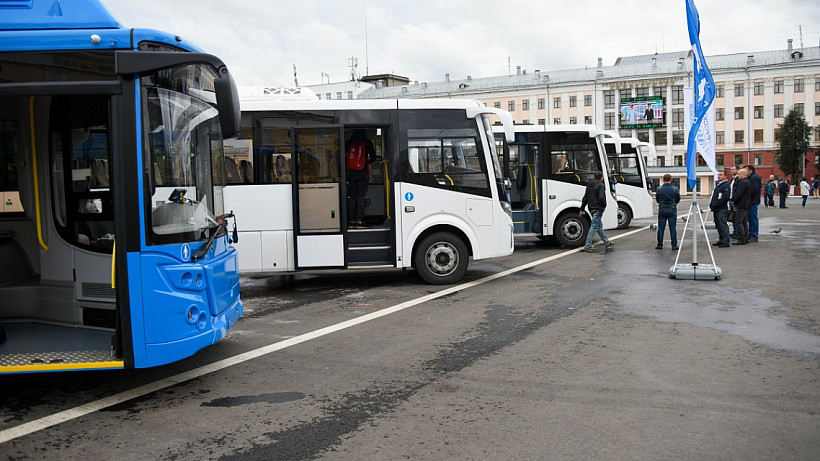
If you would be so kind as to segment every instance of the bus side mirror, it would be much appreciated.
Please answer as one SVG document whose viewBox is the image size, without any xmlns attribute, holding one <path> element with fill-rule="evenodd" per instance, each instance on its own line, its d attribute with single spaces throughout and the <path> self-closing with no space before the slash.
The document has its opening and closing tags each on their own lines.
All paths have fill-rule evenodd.
<svg viewBox="0 0 820 461">
<path fill-rule="evenodd" d="M 506 191 L 507 191 L 511 190 L 512 186 L 512 184 L 509 178 L 504 178 L 504 187 Z"/>
<path fill-rule="evenodd" d="M 220 122 L 220 126 L 223 138 L 228 138 L 233 137 L 240 133 L 241 127 L 241 114 L 237 89 L 231 75 L 226 66 L 221 66 L 218 70 L 220 78 L 214 81 L 217 106 L 219 112 Z"/>
</svg>

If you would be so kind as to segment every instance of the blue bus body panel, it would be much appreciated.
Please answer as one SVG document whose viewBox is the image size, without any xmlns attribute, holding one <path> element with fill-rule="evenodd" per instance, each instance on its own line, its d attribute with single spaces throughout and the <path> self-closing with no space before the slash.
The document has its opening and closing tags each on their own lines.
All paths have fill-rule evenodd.
<svg viewBox="0 0 820 461">
<path fill-rule="evenodd" d="M 203 52 L 200 48 L 193 44 L 174 35 L 150 29 L 88 29 L 86 30 L 47 30 L 33 31 L 29 30 L 7 31 L 0 30 L 0 51 L 58 51 L 83 50 L 130 49 L 132 31 L 135 44 L 144 41 L 149 41 L 171 45 L 192 52 Z M 101 39 L 99 44 L 93 44 L 91 35 L 98 35 Z"/>
<path fill-rule="evenodd" d="M 0 30 L 8 30 L 79 29 L 93 29 L 108 28 L 121 29 L 122 27 L 98 0 L 1 0 L 0 5 Z"/>
<path fill-rule="evenodd" d="M 202 243 L 153 246 L 137 255 L 140 261 L 139 265 L 129 266 L 129 279 L 141 278 L 142 288 L 140 293 L 132 293 L 140 298 L 132 298 L 131 312 L 132 324 L 141 323 L 140 327 L 134 325 L 135 367 L 149 367 L 169 363 L 192 355 L 198 350 L 219 341 L 242 314 L 242 303 L 239 297 L 239 279 L 236 249 L 227 244 L 227 238 L 223 237 L 215 240 L 212 248 L 204 258 L 196 262 L 190 262 L 190 256 Z M 142 330 L 144 341 L 136 338 L 137 330 Z M 145 348 L 138 352 L 141 343 Z"/>
</svg>

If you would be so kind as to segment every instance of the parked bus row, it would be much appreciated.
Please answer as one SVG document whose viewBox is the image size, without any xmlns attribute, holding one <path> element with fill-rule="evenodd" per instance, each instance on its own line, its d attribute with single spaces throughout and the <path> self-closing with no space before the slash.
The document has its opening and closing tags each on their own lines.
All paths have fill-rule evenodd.
<svg viewBox="0 0 820 461">
<path fill-rule="evenodd" d="M 242 314 L 239 273 L 290 274 L 302 271 L 414 268 L 428 284 L 452 284 L 463 276 L 470 261 L 512 254 L 515 234 L 554 238 L 566 246 L 582 245 L 590 224 L 588 216 L 578 216 L 585 186 L 596 170 L 605 171 L 611 201 L 603 220 L 609 229 L 645 212 L 644 196 L 621 187 L 636 184 L 646 193 L 645 167 L 637 150 L 643 147 L 588 125 L 514 126 L 509 113 L 469 100 L 348 100 L 288 99 L 253 91 L 240 97 L 225 64 L 176 36 L 155 31 L 123 28 L 97 0 L 85 0 L 65 7 L 62 16 L 52 17 L 41 2 L 24 9 L 0 4 L 0 186 L 4 198 L 0 216 L 0 329 L 0 373 L 151 367 L 177 361 L 221 339 Z M 615 147 L 608 161 L 605 138 L 609 136 Z"/>
</svg>

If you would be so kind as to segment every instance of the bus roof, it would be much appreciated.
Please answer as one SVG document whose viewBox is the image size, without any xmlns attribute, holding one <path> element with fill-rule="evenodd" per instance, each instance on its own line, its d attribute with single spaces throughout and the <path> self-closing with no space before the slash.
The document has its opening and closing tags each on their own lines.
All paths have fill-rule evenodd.
<svg viewBox="0 0 820 461">
<path fill-rule="evenodd" d="M 119 23 L 98 0 L 75 0 L 71 1 L 47 0 L 1 0 L 0 5 L 0 30 L 37 30 L 60 29 L 123 29 Z"/>
<path fill-rule="evenodd" d="M 550 133 L 561 133 L 565 132 L 578 133 L 588 133 L 589 137 L 595 137 L 601 135 L 602 133 L 596 125 L 586 124 L 569 124 L 547 125 L 534 125 L 529 124 L 525 125 L 514 125 L 514 132 L 531 133 L 543 132 Z M 498 133 L 502 132 L 503 127 L 497 125 L 493 127 L 494 132 Z"/>
<path fill-rule="evenodd" d="M 461 99 L 376 99 L 359 100 L 357 99 L 347 100 L 284 100 L 279 97 L 271 96 L 247 96 L 239 98 L 242 111 L 292 110 L 337 110 L 410 109 L 465 109 L 484 106 L 475 100 Z"/>
</svg>

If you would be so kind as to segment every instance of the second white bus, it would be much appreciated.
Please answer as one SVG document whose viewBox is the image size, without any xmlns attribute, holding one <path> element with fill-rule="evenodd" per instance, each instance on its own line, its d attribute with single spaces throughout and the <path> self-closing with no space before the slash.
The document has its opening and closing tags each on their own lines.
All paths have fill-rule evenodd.
<svg viewBox="0 0 820 461">
<path fill-rule="evenodd" d="M 236 214 L 239 227 L 239 273 L 289 274 L 300 271 L 366 268 L 413 268 L 430 284 L 451 284 L 463 277 L 469 261 L 508 255 L 513 251 L 513 225 L 502 172 L 498 162 L 489 114 L 501 117 L 512 140 L 512 120 L 509 113 L 469 100 L 337 100 L 285 101 L 259 94 L 242 99 L 242 137 L 226 145 L 228 185 L 225 190 L 225 206 Z M 375 150 L 375 160 L 369 164 L 369 175 L 363 222 L 355 222 L 347 206 L 345 145 L 355 131 L 363 131 Z"/>
<path fill-rule="evenodd" d="M 647 172 L 644 157 L 642 150 L 646 150 L 648 155 L 650 150 L 654 148 L 651 144 L 640 141 L 634 138 L 621 138 L 620 141 L 611 138 L 604 141 L 609 162 L 610 174 L 616 179 L 616 195 L 618 207 L 618 228 L 623 229 L 628 227 L 633 218 L 644 218 L 653 216 L 653 198 L 650 191 L 651 185 Z"/>
</svg>

